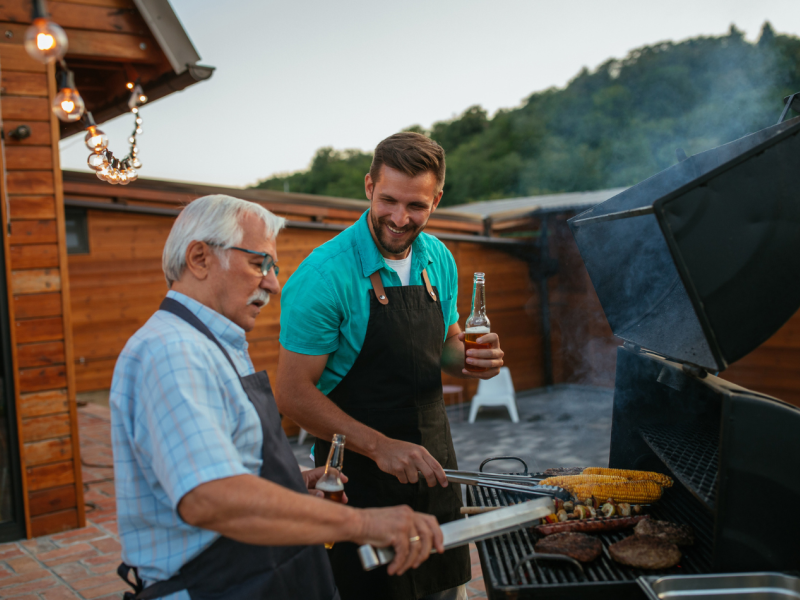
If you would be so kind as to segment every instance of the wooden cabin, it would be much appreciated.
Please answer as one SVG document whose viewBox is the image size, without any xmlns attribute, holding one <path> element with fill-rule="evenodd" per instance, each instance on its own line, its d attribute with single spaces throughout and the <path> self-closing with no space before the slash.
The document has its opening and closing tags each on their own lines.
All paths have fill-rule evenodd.
<svg viewBox="0 0 800 600">
<path fill-rule="evenodd" d="M 4 268 L 0 280 L 7 293 L 0 295 L 0 333 L 2 348 L 0 412 L 0 541 L 36 536 L 82 526 L 85 520 L 75 401 L 76 377 L 64 205 L 58 141 L 65 136 L 84 133 L 81 122 L 66 125 L 57 120 L 51 109 L 56 90 L 56 67 L 32 60 L 22 43 L 32 18 L 31 0 L 7 0 L 0 5 L 0 55 L 2 123 L 0 194 L 2 213 Z M 74 71 L 77 87 L 98 124 L 128 111 L 128 82 L 139 81 L 151 102 L 212 76 L 212 69 L 198 64 L 200 58 L 166 0 L 65 0 L 46 3 L 53 21 L 63 27 L 70 43 L 65 63 Z M 120 155 L 127 151 L 126 139 L 111 139 L 110 148 Z"/>
</svg>

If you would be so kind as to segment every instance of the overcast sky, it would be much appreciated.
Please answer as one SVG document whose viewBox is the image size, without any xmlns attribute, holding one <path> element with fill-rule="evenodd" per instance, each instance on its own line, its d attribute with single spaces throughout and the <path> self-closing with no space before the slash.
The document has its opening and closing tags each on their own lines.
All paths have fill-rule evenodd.
<svg viewBox="0 0 800 600">
<path fill-rule="evenodd" d="M 800 34 L 800 7 L 797 0 L 585 0 L 560 1 L 518 0 L 408 0 L 389 2 L 309 0 L 170 0 L 205 64 L 217 67 L 211 79 L 142 108 L 144 134 L 140 137 L 141 177 L 246 186 L 276 173 L 306 168 L 315 151 L 322 146 L 370 150 L 383 138 L 414 123 L 429 127 L 433 122 L 450 118 L 476 103 L 493 113 L 499 108 L 517 106 L 533 92 L 565 84 L 585 66 L 593 69 L 610 57 L 622 58 L 632 49 L 660 41 L 726 33 L 733 22 L 752 41 L 766 19 L 780 33 Z M 117 155 L 125 155 L 133 116 L 127 114 L 101 126 L 111 138 L 110 149 Z M 62 141 L 62 168 L 86 170 L 88 152 L 79 136 Z"/>
</svg>

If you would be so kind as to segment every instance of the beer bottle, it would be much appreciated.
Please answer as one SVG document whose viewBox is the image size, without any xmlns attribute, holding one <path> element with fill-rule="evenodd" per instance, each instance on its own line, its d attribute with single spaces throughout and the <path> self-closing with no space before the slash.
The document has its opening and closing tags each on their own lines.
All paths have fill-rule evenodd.
<svg viewBox="0 0 800 600">
<path fill-rule="evenodd" d="M 334 434 L 323 476 L 317 482 L 315 488 L 323 492 L 325 499 L 341 503 L 343 501 L 344 489 L 344 485 L 340 478 L 340 474 L 343 464 L 343 456 L 346 436 L 341 434 Z M 334 542 L 325 543 L 325 549 L 333 549 Z"/>
<path fill-rule="evenodd" d="M 465 328 L 465 360 L 466 362 L 466 351 L 470 349 L 487 349 L 491 348 L 491 344 L 485 343 L 477 343 L 477 339 L 490 332 L 490 321 L 486 315 L 485 296 L 485 277 L 484 273 L 474 273 L 474 283 L 471 314 L 466 321 Z M 465 366 L 466 370 L 472 372 L 482 372 L 487 370 L 486 368 L 473 365 L 465 362 Z"/>
</svg>

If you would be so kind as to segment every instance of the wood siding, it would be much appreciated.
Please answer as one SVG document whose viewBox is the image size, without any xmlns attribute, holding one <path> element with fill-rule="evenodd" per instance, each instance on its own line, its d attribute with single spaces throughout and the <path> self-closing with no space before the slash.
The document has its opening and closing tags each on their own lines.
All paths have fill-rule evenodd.
<svg viewBox="0 0 800 600">
<path fill-rule="evenodd" d="M 64 225 L 63 197 L 57 144 L 59 125 L 49 108 L 55 93 L 54 69 L 30 60 L 22 48 L 23 34 L 14 30 L 14 36 L 0 36 L 0 58 L 3 68 L 2 115 L 6 132 L 22 123 L 32 128 L 33 136 L 18 142 L 7 136 L 1 147 L 6 170 L 3 209 L 3 228 L 10 233 L 4 238 L 12 336 L 12 349 L 27 530 L 28 536 L 58 532 L 84 523 L 83 494 L 74 396 L 75 389 L 68 290 L 64 284 L 68 279 Z M 26 2 L 17 2 L 0 9 L 1 19 L 9 7 L 30 11 Z M 17 27 L 2 23 L 7 32 Z M 69 498 L 69 502 L 49 500 L 56 498 Z"/>
<path fill-rule="evenodd" d="M 167 290 L 161 269 L 161 253 L 173 221 L 171 217 L 126 214 L 89 210 L 87 216 L 90 253 L 69 256 L 77 391 L 108 389 L 117 357 L 127 341 L 157 309 Z M 543 380 L 541 368 L 541 345 L 533 342 L 539 335 L 539 310 L 530 311 L 530 306 L 536 305 L 535 292 L 529 282 L 526 263 L 503 252 L 464 242 L 448 242 L 447 246 L 455 256 L 459 271 L 458 308 L 462 325 L 470 309 L 473 273 L 482 269 L 489 274 L 488 292 L 489 312 L 495 330 L 502 336 L 517 388 L 522 389 L 537 387 Z M 248 334 L 251 355 L 256 369 L 265 369 L 275 381 L 279 344 L 280 298 L 263 309 L 254 330 Z M 280 234 L 278 246 L 281 268 L 280 281 L 284 283 L 314 248 L 332 238 L 336 232 L 290 228 Z M 474 393 L 476 383 L 445 377 L 445 382 L 465 385 L 465 398 Z M 289 435 L 297 430 L 288 421 L 285 425 Z M 352 213 L 350 223 L 359 215 Z"/>
</svg>

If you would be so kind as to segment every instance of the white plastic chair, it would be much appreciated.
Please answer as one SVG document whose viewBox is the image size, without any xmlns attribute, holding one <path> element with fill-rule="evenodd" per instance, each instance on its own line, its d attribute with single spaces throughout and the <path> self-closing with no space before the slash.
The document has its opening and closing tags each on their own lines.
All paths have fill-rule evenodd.
<svg viewBox="0 0 800 600">
<path fill-rule="evenodd" d="M 504 406 L 508 409 L 512 422 L 519 423 L 519 418 L 515 401 L 515 393 L 509 367 L 501 367 L 499 374 L 492 379 L 479 381 L 476 395 L 472 398 L 469 419 L 469 423 L 474 423 L 478 410 L 482 406 Z"/>
<path fill-rule="evenodd" d="M 307 437 L 308 433 L 307 431 L 301 428 L 300 429 L 298 436 L 297 445 L 302 445 Z"/>
</svg>

